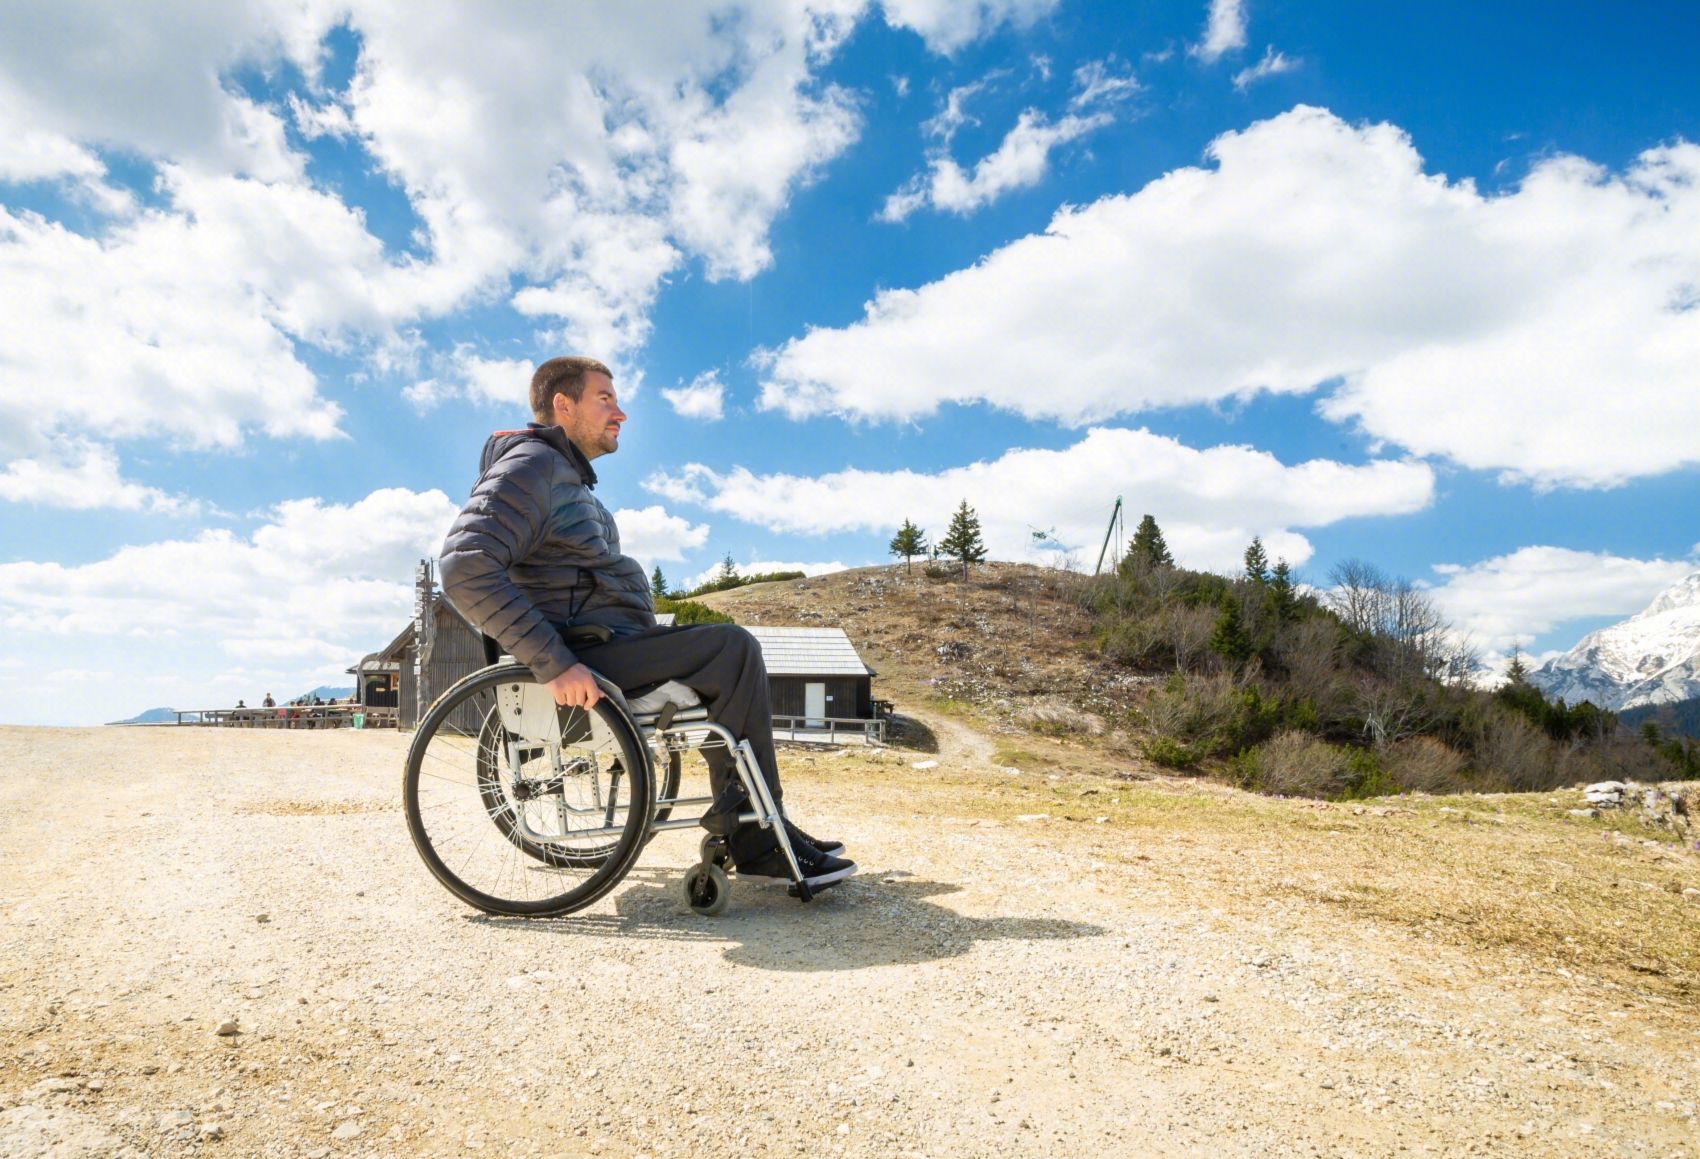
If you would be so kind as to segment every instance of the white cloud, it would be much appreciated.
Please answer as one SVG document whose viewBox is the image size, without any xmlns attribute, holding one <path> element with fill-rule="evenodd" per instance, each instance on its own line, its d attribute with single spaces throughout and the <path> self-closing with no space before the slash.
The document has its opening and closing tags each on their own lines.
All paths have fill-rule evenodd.
<svg viewBox="0 0 1700 1159">
<path fill-rule="evenodd" d="M 689 385 L 674 389 L 663 388 L 661 393 L 677 414 L 684 417 L 702 419 L 708 421 L 719 421 L 724 416 L 724 386 L 721 382 L 716 371 L 710 370 L 695 377 Z"/>
<path fill-rule="evenodd" d="M 621 509 L 614 513 L 621 538 L 621 549 L 623 553 L 653 566 L 657 561 L 682 560 L 687 553 L 701 547 L 706 543 L 710 529 L 707 524 L 693 524 L 686 519 L 670 514 L 659 504 L 639 509 Z"/>
<path fill-rule="evenodd" d="M 232 704 L 237 696 L 256 697 L 266 688 L 291 695 L 319 684 L 345 684 L 342 669 L 390 640 L 411 615 L 414 563 L 436 554 L 458 506 L 439 491 L 383 489 L 347 506 L 308 498 L 279 504 L 264 524 L 246 538 L 226 530 L 209 530 L 193 538 L 125 547 L 91 563 L 20 562 L 0 564 L 0 625 L 7 633 L 9 651 L 28 660 L 28 667 L 0 675 L 9 720 L 40 723 L 86 723 L 123 717 L 151 704 L 203 707 Z M 72 697 L 48 685 L 47 677 L 65 671 L 67 657 L 91 657 L 124 676 L 85 683 Z"/>
<path fill-rule="evenodd" d="M 967 101 L 978 95 L 999 75 L 994 73 L 973 84 L 951 90 L 941 111 L 922 126 L 922 130 L 942 143 L 930 152 L 927 172 L 915 176 L 887 198 L 876 218 L 899 223 L 924 206 L 961 215 L 973 213 L 1012 191 L 1037 185 L 1048 172 L 1050 155 L 1057 148 L 1114 122 L 1114 114 L 1100 107 L 1121 102 L 1138 90 L 1137 82 L 1119 70 L 1113 61 L 1094 61 L 1077 69 L 1070 113 L 1053 122 L 1044 112 L 1030 108 L 1023 111 L 995 151 L 977 161 L 970 172 L 949 156 L 948 149 L 959 127 L 979 123 L 967 111 Z"/>
<path fill-rule="evenodd" d="M 411 576 L 416 560 L 435 555 L 458 507 L 439 491 L 419 493 L 396 488 L 379 490 L 351 505 L 326 504 L 317 499 L 289 500 L 273 510 L 271 520 L 245 539 L 226 530 L 208 530 L 195 538 L 121 548 L 106 559 L 80 565 L 28 562 L 0 564 L 0 623 L 8 628 L 76 635 L 90 648 L 103 636 L 195 634 L 216 639 L 247 639 L 296 634 L 282 626 L 303 623 L 328 636 L 345 638 L 360 632 L 378 632 L 411 606 Z"/>
<path fill-rule="evenodd" d="M 1050 14 L 1059 0 L 882 0 L 885 19 L 893 27 L 908 28 L 921 36 L 931 51 L 947 55 L 990 34 L 1006 23 L 1017 29 L 1025 29 Z"/>
<path fill-rule="evenodd" d="M 1106 103 L 1116 103 L 1135 96 L 1141 89 L 1139 82 L 1118 60 L 1112 58 L 1090 61 L 1076 68 L 1073 79 L 1076 91 L 1070 100 L 1070 107 L 1078 109 Z"/>
<path fill-rule="evenodd" d="M 98 423 L 104 437 L 236 447 L 255 429 L 276 436 L 323 438 L 337 434 L 341 411 L 320 394 L 301 344 L 407 369 L 414 324 L 499 295 L 552 328 L 540 337 L 619 362 L 648 339 L 648 313 L 665 278 L 687 260 L 700 260 L 709 278 L 749 278 L 772 262 L 766 233 L 791 196 L 856 137 L 854 98 L 815 76 L 866 8 L 860 2 L 755 0 L 736 10 L 689 9 L 658 25 L 641 6 L 449 7 L 429 21 L 384 0 L 258 0 L 250 5 L 159 4 L 119 21 L 104 4 L 71 0 L 31 12 L 28 35 L 0 35 L 0 175 L 11 181 L 58 181 L 107 217 L 86 237 L 53 220 L 0 208 L 0 276 L 9 292 L 0 326 L 0 459 L 33 453 L 59 432 Z M 389 251 L 333 186 L 313 182 L 287 131 L 309 140 L 333 138 L 359 163 L 403 191 L 417 220 L 407 251 Z M 320 74 L 326 34 L 345 23 L 360 47 L 352 81 L 334 92 Z M 407 396 L 420 404 L 468 388 L 475 398 L 492 388 L 486 376 L 417 378 Z M 108 184 L 107 149 L 159 179 L 143 188 L 149 209 Z M 244 69 L 278 79 L 283 91 L 263 98 L 240 90 Z M 120 408 L 97 390 L 64 391 L 64 382 L 99 383 L 124 397 Z M 988 6 L 981 18 L 992 25 L 1025 9 Z M 288 88 L 289 65 L 307 79 Z"/>
<path fill-rule="evenodd" d="M 1469 565 L 1438 564 L 1434 570 L 1446 579 L 1431 591 L 1437 603 L 1457 627 L 1497 652 L 1506 653 L 1515 644 L 1527 644 L 1571 621 L 1602 617 L 1624 618 L 1643 609 L 1659 592 L 1695 572 L 1694 561 L 1645 560 L 1539 544 Z"/>
<path fill-rule="evenodd" d="M 831 412 L 855 419 L 914 419 L 949 403 L 982 402 L 1032 418 L 1081 425 L 1156 407 L 1209 403 L 1262 391 L 1305 393 L 1337 381 L 1323 413 L 1416 452 L 1549 485 L 1599 486 L 1700 461 L 1700 399 L 1691 374 L 1700 356 L 1700 146 L 1682 143 L 1646 152 L 1621 176 L 1564 156 L 1541 163 L 1516 190 L 1488 198 L 1470 184 L 1427 174 L 1410 140 L 1392 125 L 1350 126 L 1324 110 L 1302 107 L 1212 143 L 1212 167 L 1175 170 L 1136 193 L 1058 211 L 1046 233 L 1021 239 L 921 289 L 883 290 L 850 327 L 817 329 L 765 354 L 761 405 L 798 417 Z"/>
<path fill-rule="evenodd" d="M 1211 0 L 1203 40 L 1188 51 L 1206 63 L 1213 63 L 1226 54 L 1244 47 L 1247 38 L 1244 0 Z"/>
<path fill-rule="evenodd" d="M 1243 91 L 1252 84 L 1267 77 L 1286 73 L 1297 67 L 1297 63 L 1271 46 L 1267 46 L 1264 54 L 1257 64 L 1242 70 L 1234 75 L 1233 82 L 1235 89 Z"/>
<path fill-rule="evenodd" d="M 15 459 L 0 470 L 0 500 L 79 510 L 106 508 L 174 515 L 195 515 L 201 511 L 201 503 L 122 479 L 117 456 L 110 448 L 82 440 L 73 439 L 49 445 L 39 457 Z"/>
<path fill-rule="evenodd" d="M 1308 559 L 1313 548 L 1294 528 L 1320 526 L 1355 516 L 1400 514 L 1420 510 L 1432 502 L 1433 474 L 1425 465 L 1384 461 L 1358 467 L 1318 459 L 1287 467 L 1270 454 L 1240 445 L 1197 450 L 1143 430 L 1100 428 L 1064 451 L 1014 449 L 995 459 L 937 473 L 847 470 L 813 477 L 754 473 L 740 466 L 722 474 L 697 463 L 647 479 L 644 487 L 676 502 L 694 503 L 779 533 L 816 534 L 850 531 L 887 533 L 908 517 L 936 538 L 942 535 L 957 504 L 965 499 L 979 513 L 986 542 L 995 559 L 1021 559 L 1034 552 L 1032 529 L 1054 529 L 1063 549 L 1096 555 L 1114 499 L 1124 495 L 1134 522 L 1142 511 L 1155 515 L 1173 552 L 1186 565 L 1211 569 L 1235 569 L 1253 535 L 1261 535 L 1270 554 L 1296 564 Z"/>
</svg>

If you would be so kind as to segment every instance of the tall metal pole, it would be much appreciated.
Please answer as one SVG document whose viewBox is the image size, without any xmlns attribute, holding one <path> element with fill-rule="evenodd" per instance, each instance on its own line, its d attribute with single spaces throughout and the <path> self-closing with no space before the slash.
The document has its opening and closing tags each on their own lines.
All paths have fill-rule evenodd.
<svg viewBox="0 0 1700 1159">
<path fill-rule="evenodd" d="M 1099 574 L 1112 536 L 1117 525 L 1117 521 L 1121 514 L 1123 502 L 1122 497 L 1117 495 L 1110 519 L 1103 545 L 1094 570 L 1094 576 Z"/>
</svg>

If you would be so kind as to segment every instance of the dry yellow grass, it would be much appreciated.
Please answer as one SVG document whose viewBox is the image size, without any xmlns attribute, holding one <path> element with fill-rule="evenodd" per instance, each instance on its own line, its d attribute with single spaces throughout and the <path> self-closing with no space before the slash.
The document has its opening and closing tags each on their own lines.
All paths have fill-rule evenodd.
<svg viewBox="0 0 1700 1159">
<path fill-rule="evenodd" d="M 1187 903 L 1249 913 L 1275 900 L 1299 899 L 1370 923 L 1387 922 L 1445 941 L 1519 956 L 1535 967 L 1590 976 L 1640 993 L 1700 1004 L 1700 897 L 1682 891 L 1700 889 L 1700 855 L 1673 842 L 1668 832 L 1640 826 L 1632 809 L 1607 812 L 1596 821 L 1569 815 L 1581 802 L 1580 793 L 1395 798 L 1348 803 L 1268 798 L 1201 780 L 1083 773 L 1081 746 L 1025 738 L 998 748 L 994 761 L 1021 771 L 913 770 L 911 760 L 847 752 L 836 759 L 861 780 L 904 792 L 919 813 L 970 820 L 1071 827 L 1068 839 L 1108 865 L 1134 862 Z"/>
</svg>

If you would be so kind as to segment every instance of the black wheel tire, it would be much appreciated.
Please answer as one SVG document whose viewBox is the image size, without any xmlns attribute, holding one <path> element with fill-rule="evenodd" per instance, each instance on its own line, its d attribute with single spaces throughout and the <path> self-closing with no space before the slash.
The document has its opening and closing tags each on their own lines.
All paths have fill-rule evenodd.
<svg viewBox="0 0 1700 1159">
<path fill-rule="evenodd" d="M 596 800 L 575 810 L 594 824 L 582 846 L 569 845 L 572 830 L 562 834 L 562 844 L 550 846 L 527 840 L 517 827 L 515 797 L 501 790 L 501 765 L 492 745 L 505 736 L 498 721 L 492 728 L 497 687 L 536 683 L 524 665 L 512 664 L 485 668 L 456 683 L 427 711 L 410 745 L 403 778 L 403 801 L 410 835 L 426 867 L 450 892 L 483 912 L 520 916 L 556 916 L 587 907 L 613 889 L 631 868 L 649 835 L 655 797 L 647 753 L 630 718 L 608 698 L 591 709 L 604 729 L 599 739 L 593 730 L 569 728 L 561 747 L 586 758 L 572 789 L 593 791 Z M 567 785 L 554 789 L 565 800 Z"/>
<path fill-rule="evenodd" d="M 726 838 L 712 834 L 706 834 L 699 843 L 699 859 L 702 863 L 714 865 L 723 869 L 730 864 L 730 858 Z"/>
<path fill-rule="evenodd" d="M 730 883 L 725 871 L 718 865 L 706 862 L 696 864 L 687 873 L 684 879 L 683 887 L 686 903 L 693 912 L 703 916 L 715 916 L 725 911 L 729 903 L 730 893 Z"/>
</svg>

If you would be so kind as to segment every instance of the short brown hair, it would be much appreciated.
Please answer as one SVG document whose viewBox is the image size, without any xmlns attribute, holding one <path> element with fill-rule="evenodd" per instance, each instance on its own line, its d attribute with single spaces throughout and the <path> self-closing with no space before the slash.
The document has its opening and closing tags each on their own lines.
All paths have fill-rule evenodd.
<svg viewBox="0 0 1700 1159">
<path fill-rule="evenodd" d="M 567 356 L 551 359 L 538 366 L 531 381 L 530 400 L 534 416 L 541 423 L 547 424 L 553 418 L 553 397 L 557 394 L 566 394 L 575 403 L 581 400 L 587 373 L 596 372 L 613 378 L 612 372 L 600 361 L 583 356 Z"/>
</svg>

